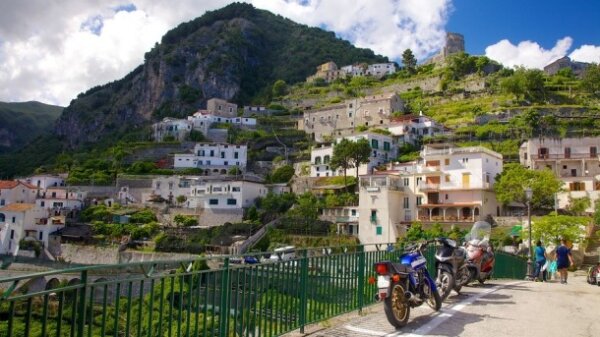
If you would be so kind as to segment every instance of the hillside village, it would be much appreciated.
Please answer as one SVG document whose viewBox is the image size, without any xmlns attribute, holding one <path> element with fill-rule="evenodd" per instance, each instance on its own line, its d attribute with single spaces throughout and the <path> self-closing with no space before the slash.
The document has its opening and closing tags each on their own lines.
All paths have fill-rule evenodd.
<svg viewBox="0 0 600 337">
<path fill-rule="evenodd" d="M 123 246 L 140 247 L 171 252 L 197 252 L 244 253 L 256 245 L 255 250 L 270 249 L 281 238 L 271 239 L 271 247 L 258 244 L 268 233 L 260 228 L 289 228 L 293 234 L 324 233 L 364 244 L 385 244 L 402 240 L 417 223 L 424 228 L 467 228 L 476 220 L 526 226 L 527 200 L 498 195 L 497 184 L 506 168 L 519 164 L 529 171 L 551 172 L 561 185 L 554 195 L 539 195 L 537 216 L 555 210 L 576 215 L 592 215 L 600 195 L 600 137 L 593 134 L 550 136 L 530 133 L 522 143 L 510 134 L 521 130 L 510 124 L 532 114 L 529 110 L 497 107 L 497 113 L 485 114 L 468 105 L 457 119 L 448 106 L 464 99 L 484 100 L 490 85 L 479 75 L 444 84 L 442 76 L 411 76 L 407 81 L 386 86 L 386 78 L 408 71 L 392 63 L 338 65 L 326 59 L 304 83 L 289 87 L 268 105 L 239 106 L 220 97 L 209 97 L 205 107 L 184 118 L 165 117 L 150 128 L 153 142 L 119 155 L 118 166 L 128 164 L 130 169 L 109 180 L 106 176 L 78 180 L 76 171 L 46 172 L 0 182 L 0 254 L 62 260 L 61 244 L 72 242 L 89 245 L 109 242 Z M 452 57 L 464 54 L 464 37 L 449 32 L 444 50 L 418 68 L 433 72 L 445 68 Z M 547 77 L 566 72 L 580 78 L 589 65 L 560 58 L 545 68 Z M 334 93 L 333 85 L 366 77 L 371 84 L 360 85 L 349 95 Z M 548 121 L 547 116 L 578 119 L 560 110 L 543 112 L 529 121 L 538 126 Z M 448 85 L 462 86 L 450 99 L 426 94 Z M 478 134 L 487 124 L 507 129 L 496 139 L 493 130 Z M 495 74 L 501 66 L 490 63 L 481 66 L 481 74 Z M 231 228 L 231 231 L 211 232 L 216 228 Z M 191 248 L 191 237 L 198 238 L 195 248 Z M 198 239 L 207 232 L 211 239 Z M 460 119 L 472 116 L 469 122 Z"/>
</svg>

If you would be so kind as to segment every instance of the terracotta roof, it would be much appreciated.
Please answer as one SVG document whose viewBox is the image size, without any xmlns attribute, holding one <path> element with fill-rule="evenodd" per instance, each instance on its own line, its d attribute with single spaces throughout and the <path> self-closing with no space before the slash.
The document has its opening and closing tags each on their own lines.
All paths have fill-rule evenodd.
<svg viewBox="0 0 600 337">
<path fill-rule="evenodd" d="M 34 185 L 26 182 L 21 182 L 23 181 L 19 182 L 26 187 L 30 189 L 36 189 L 38 188 Z"/>
<path fill-rule="evenodd" d="M 12 189 L 19 185 L 19 181 L 9 180 L 8 180 L 0 180 L 0 189 Z"/>
<path fill-rule="evenodd" d="M 14 203 L 6 206 L 2 208 L 0 208 L 0 212 L 24 212 L 31 209 L 35 207 L 35 204 L 19 203 Z"/>
</svg>

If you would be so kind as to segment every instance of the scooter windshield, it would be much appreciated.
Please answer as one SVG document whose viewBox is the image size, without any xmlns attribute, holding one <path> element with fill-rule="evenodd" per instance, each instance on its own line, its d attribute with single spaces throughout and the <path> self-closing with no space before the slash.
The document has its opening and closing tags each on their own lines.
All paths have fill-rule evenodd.
<svg viewBox="0 0 600 337">
<path fill-rule="evenodd" d="M 484 221 L 478 221 L 473 224 L 473 225 L 470 232 L 466 237 L 467 241 L 474 240 L 489 240 L 489 239 L 491 235 L 491 226 L 488 222 Z"/>
</svg>

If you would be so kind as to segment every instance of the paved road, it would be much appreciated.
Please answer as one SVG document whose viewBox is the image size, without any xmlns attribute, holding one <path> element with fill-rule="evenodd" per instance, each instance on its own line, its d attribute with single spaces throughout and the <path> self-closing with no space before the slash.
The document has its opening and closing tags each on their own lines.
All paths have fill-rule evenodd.
<svg viewBox="0 0 600 337">
<path fill-rule="evenodd" d="M 555 336 L 600 336 L 600 287 L 588 285 L 584 276 L 570 275 L 569 284 L 563 285 L 557 282 L 539 283 L 520 281 L 506 281 L 494 280 L 482 286 L 466 287 L 461 295 L 452 294 L 436 314 L 429 307 L 423 306 L 412 310 L 408 325 L 401 330 L 396 331 L 386 320 L 381 303 L 367 308 L 361 316 L 355 313 L 340 317 L 318 326 L 310 326 L 303 335 L 298 332 L 289 333 L 286 337 L 306 336 L 319 337 L 428 336 L 454 336 L 477 337 L 484 336 L 493 337 L 512 336 L 542 337 Z"/>
</svg>

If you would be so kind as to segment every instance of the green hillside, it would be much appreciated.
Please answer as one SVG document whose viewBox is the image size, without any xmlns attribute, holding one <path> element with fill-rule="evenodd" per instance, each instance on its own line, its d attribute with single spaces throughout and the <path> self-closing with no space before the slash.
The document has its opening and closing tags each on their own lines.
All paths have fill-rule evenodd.
<svg viewBox="0 0 600 337">
<path fill-rule="evenodd" d="M 54 123 L 63 111 L 63 107 L 45 104 L 38 102 L 33 101 L 29 102 L 9 103 L 0 102 L 0 153 L 6 153 L 17 149 L 30 142 L 39 136 L 45 134 L 50 134 L 54 127 Z"/>
</svg>

